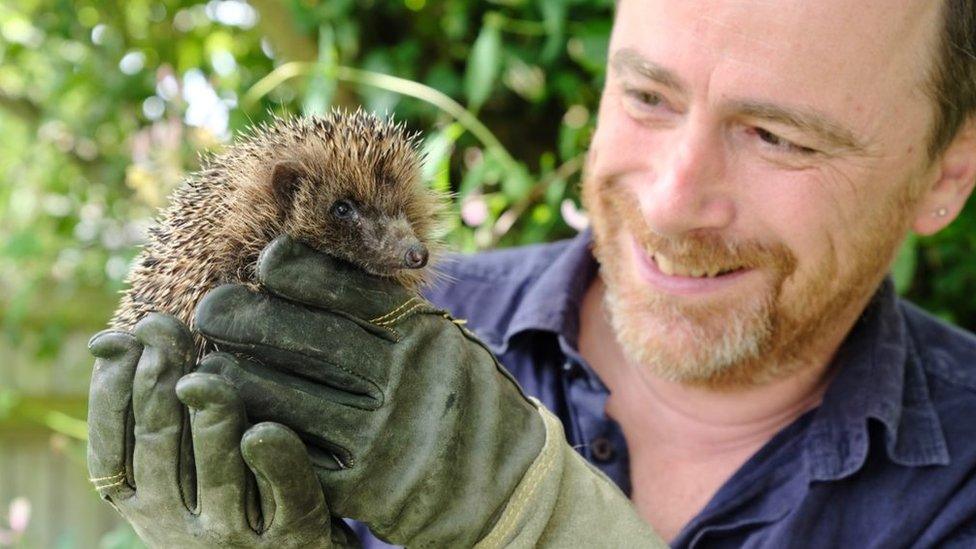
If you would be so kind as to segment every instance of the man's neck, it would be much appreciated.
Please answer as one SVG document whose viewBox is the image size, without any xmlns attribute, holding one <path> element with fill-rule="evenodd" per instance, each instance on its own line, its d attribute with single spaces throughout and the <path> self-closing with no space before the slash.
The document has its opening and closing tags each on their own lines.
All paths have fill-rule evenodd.
<svg viewBox="0 0 976 549">
<path fill-rule="evenodd" d="M 659 450 L 666 449 L 673 458 L 709 459 L 756 449 L 780 430 L 805 412 L 818 405 L 829 381 L 828 364 L 843 335 L 825 349 L 806 366 L 790 377 L 757 387 L 722 391 L 691 386 L 663 379 L 626 359 L 615 337 L 602 305 L 605 286 L 598 276 L 585 294 L 581 309 L 580 352 L 611 392 L 606 411 L 623 426 L 629 445 L 651 444 Z"/>
</svg>

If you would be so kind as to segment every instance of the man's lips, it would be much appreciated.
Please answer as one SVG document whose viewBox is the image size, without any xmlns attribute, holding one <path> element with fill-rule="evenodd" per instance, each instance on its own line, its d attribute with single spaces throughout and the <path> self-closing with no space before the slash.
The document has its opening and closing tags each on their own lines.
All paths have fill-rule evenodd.
<svg viewBox="0 0 976 549">
<path fill-rule="evenodd" d="M 637 270 L 644 281 L 664 292 L 681 295 L 694 295 L 707 293 L 725 289 L 736 283 L 740 278 L 751 273 L 754 269 L 744 268 L 728 271 L 719 271 L 713 276 L 704 271 L 698 272 L 703 276 L 694 276 L 674 273 L 683 270 L 672 265 L 669 260 L 662 256 L 661 262 L 670 274 L 664 272 L 653 257 L 649 256 L 636 240 L 632 238 L 632 251 L 636 260 Z"/>
</svg>

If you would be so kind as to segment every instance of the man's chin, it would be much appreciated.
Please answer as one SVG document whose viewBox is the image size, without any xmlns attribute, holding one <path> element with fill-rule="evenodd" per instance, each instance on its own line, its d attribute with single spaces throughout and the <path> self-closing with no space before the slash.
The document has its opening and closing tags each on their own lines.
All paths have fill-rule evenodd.
<svg viewBox="0 0 976 549">
<path fill-rule="evenodd" d="M 748 365 L 755 364 L 766 349 L 771 336 L 770 305 L 766 299 L 753 297 L 751 302 L 741 297 L 734 303 L 711 303 L 707 306 L 689 303 L 660 296 L 647 300 L 615 297 L 614 292 L 608 289 L 607 304 L 610 319 L 620 344 L 629 359 L 657 376 L 670 381 L 694 385 L 714 386 L 731 384 L 738 385 L 753 385 L 759 379 L 740 379 L 757 374 Z"/>
</svg>

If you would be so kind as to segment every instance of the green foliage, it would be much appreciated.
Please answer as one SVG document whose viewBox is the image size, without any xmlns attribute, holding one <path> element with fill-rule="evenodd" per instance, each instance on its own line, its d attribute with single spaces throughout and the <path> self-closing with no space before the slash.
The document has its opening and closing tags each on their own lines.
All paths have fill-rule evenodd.
<svg viewBox="0 0 976 549">
<path fill-rule="evenodd" d="M 497 17 L 486 17 L 486 21 L 473 45 L 469 61 L 466 68 L 465 79 L 465 90 L 469 107 L 476 112 L 487 99 L 493 88 L 501 66 L 502 38 Z"/>
<path fill-rule="evenodd" d="M 945 229 L 933 236 L 919 239 L 915 248 L 916 266 L 911 287 L 905 290 L 907 297 L 928 310 L 971 331 L 976 331 L 976 276 L 976 264 L 972 261 L 976 253 L 976 203 L 970 199 L 960 216 Z"/>
<path fill-rule="evenodd" d="M 275 113 L 320 112 L 334 105 L 390 112 L 428 135 L 429 173 L 434 184 L 458 193 L 458 212 L 464 204 L 470 225 L 457 220 L 449 238 L 463 250 L 531 242 L 572 234 L 559 212 L 563 199 L 576 199 L 574 188 L 597 101 L 612 4 L 611 0 L 475 3 L 460 1 L 255 1 L 260 23 L 227 13 L 251 11 L 234 2 L 144 1 L 118 3 L 33 0 L 0 7 L 0 120 L 6 136 L 0 171 L 7 184 L 0 188 L 0 280 L 0 326 L 7 345 L 50 359 L 58 353 L 59 334 L 74 330 L 96 330 L 109 315 L 129 263 L 153 213 L 185 173 L 199 167 L 197 153 L 215 149 L 232 134 Z M 396 87 L 337 79 L 337 66 L 393 75 L 444 93 L 480 117 L 474 120 L 482 131 L 429 102 L 404 95 Z M 201 86 L 214 95 L 212 103 L 229 105 L 229 134 L 199 126 L 200 107 L 186 97 Z M 237 103 L 261 78 L 290 61 L 310 62 L 313 70 L 280 82 L 243 109 Z"/>
<path fill-rule="evenodd" d="M 273 63 L 260 51 L 260 33 L 217 24 L 207 17 L 205 6 L 187 2 L 138 0 L 116 4 L 37 0 L 0 4 L 0 125 L 4 135 L 0 166 L 0 251 L 0 348 L 11 347 L 49 359 L 57 354 L 62 333 L 76 329 L 91 331 L 102 325 L 112 310 L 125 271 L 153 211 L 186 170 L 197 167 L 196 153 L 218 144 L 216 136 L 188 126 L 182 121 L 187 105 L 179 94 L 181 76 L 194 69 L 209 77 L 219 95 L 229 98 L 271 69 Z M 231 71 L 226 71 L 228 54 L 235 60 Z M 154 114 L 162 103 L 166 111 Z"/>
</svg>

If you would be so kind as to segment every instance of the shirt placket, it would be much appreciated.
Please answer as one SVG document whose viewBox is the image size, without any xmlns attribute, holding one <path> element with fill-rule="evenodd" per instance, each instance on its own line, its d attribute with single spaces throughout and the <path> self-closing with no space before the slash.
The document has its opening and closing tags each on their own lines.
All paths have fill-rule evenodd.
<svg viewBox="0 0 976 549">
<path fill-rule="evenodd" d="M 587 369 L 583 360 L 577 353 L 566 345 L 560 344 L 566 356 L 562 368 L 563 386 L 572 433 L 568 433 L 571 445 L 586 459 L 614 481 L 626 495 L 630 496 L 629 457 L 624 437 L 619 425 L 606 414 L 605 407 L 609 392 L 599 379 Z"/>
</svg>

